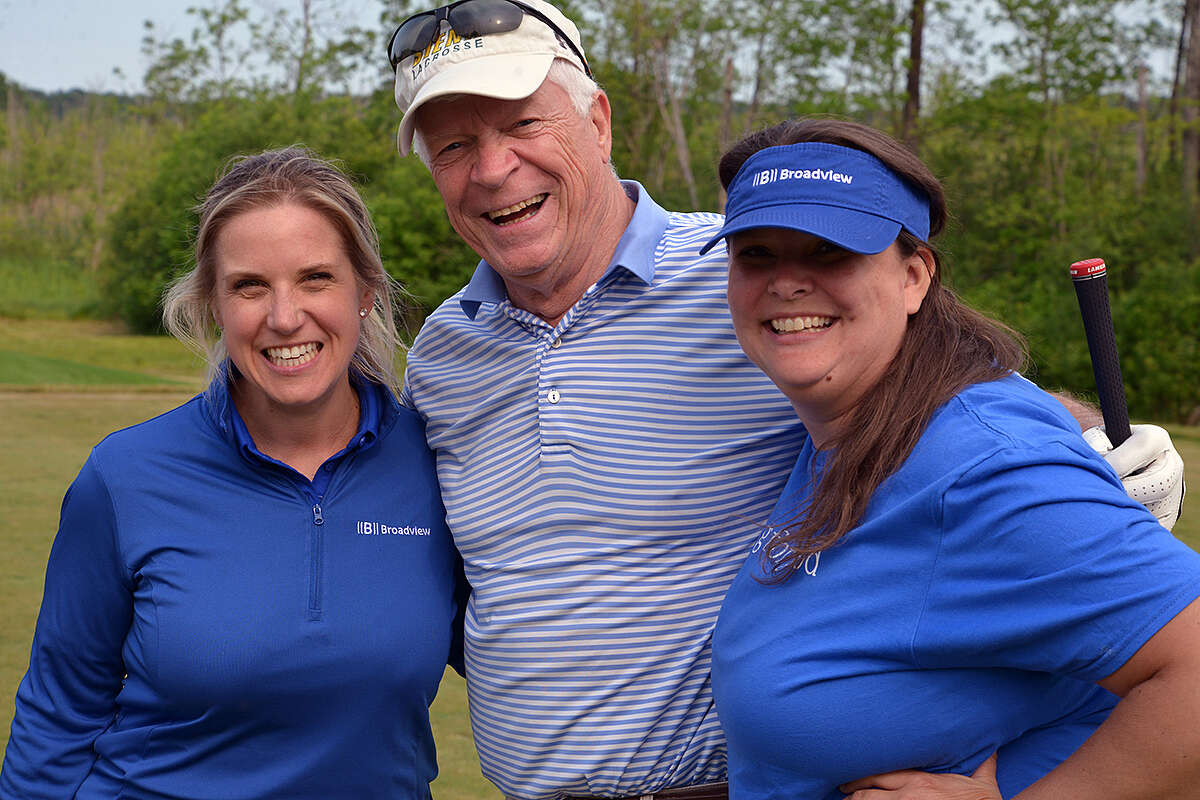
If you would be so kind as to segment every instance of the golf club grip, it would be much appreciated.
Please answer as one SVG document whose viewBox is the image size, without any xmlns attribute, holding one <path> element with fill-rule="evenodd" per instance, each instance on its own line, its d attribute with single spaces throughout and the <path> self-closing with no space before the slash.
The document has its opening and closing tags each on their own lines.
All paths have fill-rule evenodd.
<svg viewBox="0 0 1200 800">
<path fill-rule="evenodd" d="M 1115 448 L 1131 436 L 1128 413 L 1109 302 L 1105 266 L 1102 259 L 1090 259 L 1073 264 L 1070 270 L 1084 325 L 1106 434 Z"/>
</svg>

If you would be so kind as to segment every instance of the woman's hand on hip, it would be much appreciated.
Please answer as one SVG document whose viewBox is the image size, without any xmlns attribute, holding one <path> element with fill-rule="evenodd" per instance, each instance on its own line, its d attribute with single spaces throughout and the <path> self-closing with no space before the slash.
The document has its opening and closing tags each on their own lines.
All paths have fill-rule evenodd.
<svg viewBox="0 0 1200 800">
<path fill-rule="evenodd" d="M 848 795 L 848 800 L 1002 800 L 996 779 L 996 755 L 992 754 L 969 776 L 946 773 L 931 773 L 914 770 L 905 770 L 874 775 L 845 784 L 838 788 Z"/>
</svg>

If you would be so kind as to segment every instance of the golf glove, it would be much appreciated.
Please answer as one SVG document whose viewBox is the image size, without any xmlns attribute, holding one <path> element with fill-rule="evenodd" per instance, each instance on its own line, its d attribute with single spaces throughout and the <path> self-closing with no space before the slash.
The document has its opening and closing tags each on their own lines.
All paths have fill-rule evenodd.
<svg viewBox="0 0 1200 800">
<path fill-rule="evenodd" d="M 1131 437 L 1117 447 L 1113 447 L 1102 426 L 1089 428 L 1083 432 L 1084 439 L 1101 454 L 1118 475 L 1130 497 L 1142 504 L 1169 530 L 1179 517 L 1185 495 L 1184 464 L 1174 447 L 1166 430 L 1153 424 L 1131 425 Z"/>
</svg>

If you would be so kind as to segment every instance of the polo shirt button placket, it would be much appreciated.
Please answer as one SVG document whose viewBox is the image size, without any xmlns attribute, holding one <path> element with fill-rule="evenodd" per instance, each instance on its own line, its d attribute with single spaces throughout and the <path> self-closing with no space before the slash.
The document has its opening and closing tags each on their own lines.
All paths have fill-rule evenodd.
<svg viewBox="0 0 1200 800">
<path fill-rule="evenodd" d="M 551 404 L 557 404 L 561 398 L 561 394 L 557 388 L 550 388 L 547 394 L 547 401 Z"/>
</svg>

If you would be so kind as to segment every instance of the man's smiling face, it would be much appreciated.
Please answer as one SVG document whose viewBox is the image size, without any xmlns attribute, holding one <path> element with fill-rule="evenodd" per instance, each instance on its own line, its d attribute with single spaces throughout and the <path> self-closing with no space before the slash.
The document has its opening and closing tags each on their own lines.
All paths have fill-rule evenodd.
<svg viewBox="0 0 1200 800">
<path fill-rule="evenodd" d="M 565 282 L 586 263 L 598 232 L 606 227 L 595 202 L 613 176 L 608 164 L 611 144 L 609 121 L 601 94 L 588 114 L 581 116 L 574 109 L 565 90 L 549 80 L 530 96 L 516 101 L 464 95 L 428 103 L 418 110 L 417 125 L 429 155 L 429 166 L 455 231 L 508 283 L 544 293 Z"/>
</svg>

